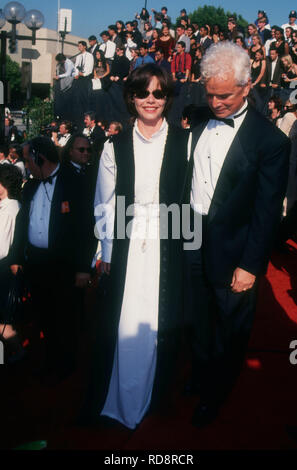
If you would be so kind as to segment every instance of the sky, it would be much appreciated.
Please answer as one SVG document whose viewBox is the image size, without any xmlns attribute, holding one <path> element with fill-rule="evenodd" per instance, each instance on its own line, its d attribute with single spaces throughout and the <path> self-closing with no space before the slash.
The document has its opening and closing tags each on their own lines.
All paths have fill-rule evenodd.
<svg viewBox="0 0 297 470">
<path fill-rule="evenodd" d="M 140 12 L 145 3 L 145 0 L 60 0 L 60 4 L 61 8 L 72 9 L 72 34 L 83 37 L 87 37 L 92 34 L 98 35 L 110 24 L 114 23 L 120 19 L 126 21 L 133 19 L 136 12 Z M 287 22 L 289 13 L 291 9 L 297 9 L 297 3 L 291 1 L 283 0 L 280 2 L 271 2 L 271 0 L 247 0 L 241 3 L 236 0 L 213 1 L 181 0 L 161 0 L 161 2 L 154 0 L 147 0 L 147 7 L 149 11 L 153 8 L 159 11 L 164 4 L 168 9 L 168 13 L 174 21 L 183 7 L 189 13 L 201 6 L 206 5 L 212 5 L 216 7 L 222 6 L 225 11 L 235 12 L 242 15 L 249 22 L 254 22 L 257 16 L 257 12 L 259 9 L 267 12 L 270 24 L 275 24 L 280 25 Z M 43 1 L 33 0 L 19 0 L 27 10 L 36 9 L 41 11 L 45 18 L 44 28 L 57 29 L 57 20 L 58 0 Z M 4 2 L 0 0 L 0 8 L 2 8 L 9 2 Z"/>
</svg>

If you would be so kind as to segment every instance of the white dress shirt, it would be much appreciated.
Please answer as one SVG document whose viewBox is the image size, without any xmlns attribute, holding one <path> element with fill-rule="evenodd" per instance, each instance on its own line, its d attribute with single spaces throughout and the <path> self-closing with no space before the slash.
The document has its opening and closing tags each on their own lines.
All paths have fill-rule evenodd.
<svg viewBox="0 0 297 470">
<path fill-rule="evenodd" d="M 7 256 L 11 245 L 13 241 L 14 232 L 15 228 L 15 223 L 16 217 L 20 207 L 18 200 L 6 198 L 0 201 L 0 258 L 1 260 Z"/>
<path fill-rule="evenodd" d="M 71 136 L 71 134 L 69 133 L 67 133 L 63 135 L 58 139 L 58 143 L 60 147 L 64 147 L 67 143 Z"/>
<path fill-rule="evenodd" d="M 84 77 L 88 76 L 88 75 L 92 74 L 94 65 L 94 58 L 92 54 L 87 51 L 83 53 L 78 55 L 76 59 L 75 68 L 75 76 L 79 75 L 80 72 L 82 72 Z M 80 69 L 77 68 L 80 67 Z"/>
<path fill-rule="evenodd" d="M 285 28 L 290 27 L 294 30 L 297 30 L 297 24 L 295 23 L 292 25 L 288 23 L 284 24 L 280 27 L 285 31 Z"/>
<path fill-rule="evenodd" d="M 74 76 L 75 72 L 75 68 L 73 62 L 69 59 L 67 58 L 65 62 L 64 61 L 65 73 L 57 75 L 59 78 L 59 79 L 68 77 L 73 76 Z"/>
<path fill-rule="evenodd" d="M 48 247 L 48 243 L 49 227 L 51 207 L 57 176 L 53 177 L 52 184 L 41 182 L 31 202 L 30 207 L 28 237 L 29 242 L 35 247 L 47 249 Z M 51 174 L 51 176 L 57 172 L 61 164 L 58 164 L 54 171 Z"/>
<path fill-rule="evenodd" d="M 279 60 L 277 59 L 273 61 L 271 61 L 271 71 L 270 82 L 272 82 L 275 70 L 277 64 L 277 60 Z"/>
<path fill-rule="evenodd" d="M 14 162 L 14 166 L 16 166 L 20 171 L 22 175 L 22 178 L 25 179 L 26 177 L 26 172 L 24 164 L 21 160 Z"/>
<path fill-rule="evenodd" d="M 177 42 L 176 44 L 181 41 L 183 41 L 185 44 L 185 52 L 188 53 L 190 52 L 191 45 L 190 43 L 190 39 L 186 34 L 182 34 L 177 40 Z"/>
<path fill-rule="evenodd" d="M 99 49 L 103 51 L 106 59 L 113 59 L 115 54 L 116 48 L 116 44 L 113 42 L 109 40 L 108 41 L 100 45 Z"/>
<path fill-rule="evenodd" d="M 206 127 L 200 137 L 194 151 L 194 163 L 191 196 L 191 207 L 200 214 L 207 215 L 221 170 L 227 154 L 232 143 L 246 115 L 246 112 L 234 120 L 234 128 L 220 121 L 214 119 L 210 119 Z M 247 106 L 246 102 L 236 113 L 227 117 L 231 119 L 236 115 L 241 113 Z"/>
</svg>

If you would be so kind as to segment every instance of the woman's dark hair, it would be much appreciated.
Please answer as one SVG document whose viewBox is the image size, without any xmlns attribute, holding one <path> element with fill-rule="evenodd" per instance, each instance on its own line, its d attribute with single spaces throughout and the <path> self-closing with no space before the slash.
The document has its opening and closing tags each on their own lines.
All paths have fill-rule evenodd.
<svg viewBox="0 0 297 470">
<path fill-rule="evenodd" d="M 81 133 L 75 133 L 70 137 L 62 151 L 62 162 L 68 162 L 71 160 L 70 155 L 70 151 L 73 147 L 76 139 L 79 138 L 85 139 L 90 145 L 91 146 L 90 142 L 87 136 Z"/>
<path fill-rule="evenodd" d="M 7 190 L 9 199 L 15 199 L 20 200 L 21 195 L 22 179 L 22 174 L 19 168 L 13 165 L 8 164 L 4 164 L 0 166 L 0 184 Z"/>
<path fill-rule="evenodd" d="M 142 8 L 140 15 L 140 19 L 146 21 L 148 20 L 150 15 L 149 14 L 148 10 L 146 8 Z"/>
<path fill-rule="evenodd" d="M 282 101 L 278 96 L 273 96 L 269 99 L 269 103 L 270 101 L 274 102 L 275 106 L 276 109 L 280 111 L 281 111 L 283 106 Z"/>
<path fill-rule="evenodd" d="M 99 49 L 99 50 L 96 51 L 96 56 L 97 56 L 98 53 L 100 55 L 100 59 L 96 58 L 98 57 L 95 58 L 95 62 L 97 61 L 97 64 L 95 63 L 95 66 L 98 65 L 98 62 L 101 62 L 103 67 L 106 68 L 106 61 L 103 51 Z"/>
<path fill-rule="evenodd" d="M 234 42 L 236 43 L 237 40 L 240 40 L 241 43 L 243 48 L 246 49 L 246 47 L 245 42 L 243 37 L 239 35 L 240 36 L 237 36 L 235 37 Z"/>
<path fill-rule="evenodd" d="M 119 23 L 121 26 L 121 31 L 125 29 L 125 25 L 123 21 L 121 20 L 117 20 L 116 23 Z"/>
<path fill-rule="evenodd" d="M 151 80 L 154 76 L 158 79 L 161 89 L 166 96 L 166 103 L 164 108 L 163 115 L 166 115 L 172 103 L 174 91 L 174 85 L 171 77 L 166 70 L 153 63 L 149 63 L 133 70 L 125 83 L 124 92 L 124 97 L 128 110 L 133 116 L 137 117 L 134 101 L 135 94 L 140 91 L 147 90 Z"/>
</svg>

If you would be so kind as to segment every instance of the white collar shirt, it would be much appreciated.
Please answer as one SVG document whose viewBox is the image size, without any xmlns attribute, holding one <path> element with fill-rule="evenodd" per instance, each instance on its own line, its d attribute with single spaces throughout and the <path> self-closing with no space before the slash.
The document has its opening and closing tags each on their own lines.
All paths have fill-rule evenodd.
<svg viewBox="0 0 297 470">
<path fill-rule="evenodd" d="M 113 42 L 109 40 L 107 42 L 100 45 L 100 50 L 102 50 L 106 59 L 113 59 L 115 54 L 116 48 L 116 44 Z"/>
<path fill-rule="evenodd" d="M 65 70 L 66 71 L 62 74 L 60 74 L 58 75 L 59 79 L 60 79 L 68 77 L 73 76 L 75 72 L 75 68 L 73 62 L 69 59 L 67 58 L 64 64 Z M 57 69 L 58 71 L 58 66 Z"/>
<path fill-rule="evenodd" d="M 20 207 L 18 200 L 6 198 L 0 201 L 0 261 L 8 255 L 9 249 L 12 243 L 14 234 L 15 224 L 16 217 Z"/>
<path fill-rule="evenodd" d="M 113 235 L 115 204 L 115 189 L 117 173 L 113 143 L 107 141 L 104 146 L 100 161 L 94 202 L 96 225 L 95 233 L 97 237 L 101 241 L 102 255 L 102 260 L 106 262 L 110 262 L 112 253 Z M 142 204 L 152 200 L 156 197 L 154 184 L 150 183 L 155 180 L 156 173 L 161 170 L 161 159 L 165 145 L 168 129 L 168 124 L 164 118 L 161 128 L 149 139 L 142 135 L 139 129 L 137 120 L 136 120 L 133 131 L 134 156 L 135 164 L 135 203 L 140 203 L 139 199 L 141 199 Z M 139 165 L 136 160 L 141 160 L 143 164 Z M 153 178 L 148 178 L 148 174 Z M 142 184 L 144 180 L 147 184 Z M 142 181 L 140 185 L 137 182 Z"/>
<path fill-rule="evenodd" d="M 59 163 L 50 176 L 54 175 L 51 185 L 49 182 L 40 182 L 39 186 L 31 202 L 30 209 L 29 218 L 28 239 L 31 244 L 36 247 L 46 249 L 48 248 L 49 228 L 51 205 L 53 198 L 57 177 L 56 173 L 58 172 L 60 165 Z"/>
<path fill-rule="evenodd" d="M 92 54 L 86 51 L 85 52 L 80 54 L 76 57 L 75 70 L 75 75 L 77 76 L 81 72 L 82 72 L 84 77 L 91 75 L 93 71 L 94 63 L 94 58 Z"/>
<path fill-rule="evenodd" d="M 190 204 L 194 211 L 202 215 L 207 215 L 209 210 L 216 186 L 222 168 L 227 154 L 236 135 L 245 118 L 246 112 L 234 120 L 234 128 L 221 121 L 214 119 L 210 119 L 200 137 L 194 150 L 194 162 L 192 184 Z M 235 113 L 227 118 L 232 119 L 235 115 L 239 114 L 247 108 L 247 102 Z"/>
<path fill-rule="evenodd" d="M 69 133 L 67 133 L 61 136 L 60 137 L 58 141 L 58 143 L 60 147 L 64 147 L 67 143 L 71 136 L 71 134 Z"/>
<path fill-rule="evenodd" d="M 273 78 L 276 66 L 278 62 L 278 59 L 277 59 L 273 61 L 271 61 L 271 72 L 270 83 L 273 79 Z"/>
</svg>

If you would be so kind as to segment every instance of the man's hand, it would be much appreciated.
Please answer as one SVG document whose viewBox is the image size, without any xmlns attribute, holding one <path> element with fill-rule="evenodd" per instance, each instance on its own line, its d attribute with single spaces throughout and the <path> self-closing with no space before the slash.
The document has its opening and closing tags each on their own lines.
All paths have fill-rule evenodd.
<svg viewBox="0 0 297 470">
<path fill-rule="evenodd" d="M 16 275 L 19 269 L 21 270 L 24 268 L 20 265 L 14 264 L 16 265 L 12 265 L 11 264 L 10 269 L 13 275 Z"/>
<path fill-rule="evenodd" d="M 101 272 L 106 274 L 108 275 L 110 274 L 110 270 L 111 264 L 106 262 L 103 262 L 102 260 L 101 265 Z"/>
<path fill-rule="evenodd" d="M 77 272 L 79 273 L 76 273 L 75 283 L 75 287 L 82 288 L 83 288 L 90 284 L 91 282 L 91 277 L 89 273 L 83 273 Z"/>
<path fill-rule="evenodd" d="M 79 75 L 76 75 L 74 78 L 76 81 L 79 77 Z"/>
<path fill-rule="evenodd" d="M 187 80 L 185 77 L 184 79 L 180 79 L 180 81 L 181 83 L 185 83 Z"/>
<path fill-rule="evenodd" d="M 232 292 L 237 293 L 244 292 L 253 287 L 256 278 L 257 277 L 252 274 L 248 272 L 241 268 L 236 268 L 233 274 L 231 286 Z"/>
</svg>

